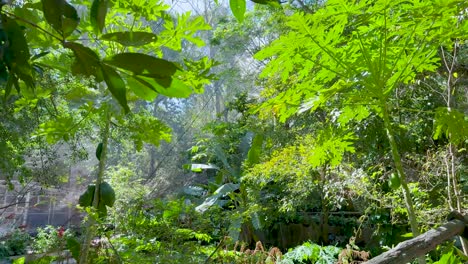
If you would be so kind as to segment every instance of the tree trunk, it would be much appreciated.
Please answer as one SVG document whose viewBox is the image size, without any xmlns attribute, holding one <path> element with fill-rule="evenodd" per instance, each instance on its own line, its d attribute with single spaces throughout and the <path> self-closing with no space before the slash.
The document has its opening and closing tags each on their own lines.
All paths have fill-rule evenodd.
<svg viewBox="0 0 468 264">
<path fill-rule="evenodd" d="M 321 172 L 320 170 L 321 186 L 321 192 L 320 190 L 321 196 L 321 211 L 322 209 L 320 221 L 321 242 L 324 244 L 328 244 L 329 242 L 328 236 L 329 230 L 329 224 L 328 226 L 329 216 L 328 201 L 326 197 L 324 187 L 325 189 L 326 179 L 326 174 L 328 173 L 327 169 L 328 165 L 323 165 Z"/>
<path fill-rule="evenodd" d="M 404 170 L 396 141 L 395 141 L 391 123 L 388 111 L 388 106 L 386 100 L 381 102 L 382 113 L 384 124 L 387 134 L 388 139 L 390 144 L 392 157 L 400 180 L 405 203 L 408 212 L 409 220 L 413 236 L 413 237 L 417 237 L 420 233 L 418 226 L 416 215 L 414 209 L 410 191 L 407 183 L 406 174 Z M 425 264 L 425 259 L 420 257 L 418 260 L 419 264 Z"/>
<path fill-rule="evenodd" d="M 436 229 L 433 229 L 417 237 L 400 243 L 394 248 L 364 263 L 367 264 L 396 264 L 407 263 L 418 257 L 423 256 L 428 252 L 436 248 L 440 244 L 454 237 L 463 233 L 466 227 L 467 221 L 463 221 L 458 219 L 455 219 Z"/>
<path fill-rule="evenodd" d="M 108 109 L 106 109 L 105 114 L 106 122 L 102 132 L 102 151 L 100 156 L 98 173 L 95 184 L 95 189 L 92 206 L 97 212 L 99 200 L 99 191 L 100 184 L 103 179 L 105 169 L 106 161 L 107 148 L 110 129 L 110 114 Z M 91 241 L 95 232 L 95 220 L 91 217 L 90 217 L 87 224 L 85 238 L 81 247 L 80 258 L 79 263 L 84 264 L 89 263 L 88 260 L 89 246 L 90 248 Z"/>
<path fill-rule="evenodd" d="M 444 159 L 446 164 L 447 176 L 447 192 L 449 205 L 452 211 L 454 207 L 454 201 L 457 210 L 461 213 L 462 211 L 462 202 L 463 196 L 460 189 L 458 182 L 459 182 L 457 175 L 456 162 L 456 146 L 452 144 L 449 139 L 449 143 L 447 147 L 447 153 Z M 453 49 L 452 60 L 451 62 L 448 61 L 446 56 L 443 47 L 441 47 L 441 52 L 443 61 L 447 71 L 447 82 L 446 80 L 447 94 L 446 101 L 447 109 L 450 111 L 455 104 L 455 99 L 453 92 L 453 86 L 456 81 L 452 77 L 455 69 L 457 54 L 458 43 L 456 41 Z M 468 241 L 462 237 L 459 238 L 461 242 L 464 254 L 468 256 Z M 452 197 L 452 192 L 453 194 L 453 200 Z M 448 136 L 451 138 L 451 135 Z"/>
</svg>

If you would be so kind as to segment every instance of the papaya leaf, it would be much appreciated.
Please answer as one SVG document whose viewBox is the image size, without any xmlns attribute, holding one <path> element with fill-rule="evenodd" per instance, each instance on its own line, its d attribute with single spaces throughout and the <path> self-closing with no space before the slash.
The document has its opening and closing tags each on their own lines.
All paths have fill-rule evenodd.
<svg viewBox="0 0 468 264">
<path fill-rule="evenodd" d="M 344 126 L 348 124 L 350 121 L 354 120 L 359 122 L 366 118 L 370 115 L 370 113 L 366 106 L 362 105 L 355 105 L 351 106 L 345 106 L 341 111 L 339 116 L 337 120 L 340 124 Z"/>
<path fill-rule="evenodd" d="M 127 103 L 126 91 L 126 87 L 125 83 L 118 73 L 111 67 L 110 67 L 106 65 L 102 65 L 102 71 L 104 79 L 110 92 L 123 108 L 125 112 L 126 113 L 130 112 L 130 110 Z"/>
<path fill-rule="evenodd" d="M 173 63 L 166 60 L 154 57 L 149 55 L 138 53 L 121 53 L 105 59 L 104 62 L 122 69 L 124 69 L 132 72 L 136 75 L 141 75 L 153 77 L 168 77 L 173 75 L 179 68 Z"/>
<path fill-rule="evenodd" d="M 144 142 L 155 146 L 159 146 L 161 139 L 169 143 L 171 139 L 171 130 L 168 126 L 158 119 L 152 116 L 146 115 L 140 113 L 136 114 L 130 115 L 126 122 L 125 126 L 130 133 L 129 135 L 130 139 L 134 141 L 137 151 L 141 151 Z"/>
<path fill-rule="evenodd" d="M 244 19 L 244 15 L 246 11 L 246 0 L 230 0 L 230 7 L 233 14 L 236 19 L 240 22 L 242 22 Z"/>
<path fill-rule="evenodd" d="M 79 18 L 76 9 L 71 5 L 64 0 L 41 0 L 43 7 L 44 16 L 46 20 L 57 32 L 61 34 L 63 38 L 67 37 L 75 30 L 79 23 Z"/>
<path fill-rule="evenodd" d="M 468 117 L 464 114 L 454 109 L 449 109 L 445 107 L 438 107 L 436 111 L 434 126 L 435 126 L 433 138 L 436 139 L 440 139 L 444 135 L 448 138 L 451 143 L 458 144 L 462 143 L 468 139 Z"/>
<path fill-rule="evenodd" d="M 105 19 L 107 14 L 108 6 L 108 0 L 94 0 L 91 7 L 90 14 L 90 21 L 94 31 L 96 35 L 102 32 L 103 29 L 105 25 Z"/>
<path fill-rule="evenodd" d="M 56 143 L 61 140 L 68 141 L 72 137 L 73 137 L 77 130 L 77 127 L 72 116 L 67 115 L 65 116 L 60 116 L 54 119 L 50 119 L 44 123 L 40 124 L 38 129 L 35 134 L 35 136 L 45 136 L 47 142 L 51 144 Z M 37 103 L 37 98 L 32 101 Z"/>
<path fill-rule="evenodd" d="M 124 46 L 140 46 L 148 44 L 157 41 L 157 37 L 155 34 L 147 32 L 115 32 L 111 33 L 105 34 L 101 36 L 101 40 L 113 41 L 118 43 Z"/>
</svg>

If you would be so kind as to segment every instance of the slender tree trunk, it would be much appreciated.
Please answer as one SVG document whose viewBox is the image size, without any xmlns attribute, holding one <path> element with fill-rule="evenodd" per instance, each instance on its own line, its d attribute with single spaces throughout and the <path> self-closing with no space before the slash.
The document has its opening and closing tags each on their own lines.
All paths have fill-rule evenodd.
<svg viewBox="0 0 468 264">
<path fill-rule="evenodd" d="M 458 185 L 458 180 L 456 170 L 456 147 L 450 142 L 447 147 L 447 152 L 444 158 L 446 164 L 447 176 L 447 193 L 451 211 L 455 206 L 458 212 L 462 213 L 462 199 L 461 191 Z M 452 106 L 455 105 L 455 98 L 453 95 L 453 86 L 457 81 L 452 78 L 454 72 L 457 56 L 458 42 L 455 42 L 451 63 L 447 59 L 443 47 L 441 47 L 441 52 L 443 61 L 447 71 L 447 78 L 446 82 L 447 92 L 446 103 L 448 111 L 451 111 Z M 462 246 L 464 254 L 468 256 L 468 241 L 461 236 L 460 235 L 460 239 Z"/>
<path fill-rule="evenodd" d="M 321 205 L 322 209 L 320 221 L 321 235 L 321 239 L 324 244 L 328 244 L 329 242 L 328 235 L 329 231 L 329 227 L 328 223 L 329 219 L 329 215 L 328 202 L 326 197 L 325 196 L 325 192 L 324 188 L 325 188 L 327 169 L 327 165 L 324 165 L 320 173 L 321 183 L 320 193 L 321 195 Z"/>
<path fill-rule="evenodd" d="M 405 203 L 408 212 L 409 220 L 413 236 L 413 237 L 417 237 L 420 233 L 418 226 L 416 215 L 414 208 L 410 191 L 407 183 L 406 174 L 403 167 L 397 144 L 395 140 L 389 115 L 388 110 L 388 106 L 386 102 L 381 102 L 382 108 L 382 114 L 385 128 L 390 145 L 392 157 L 400 180 Z M 420 257 L 417 261 L 421 264 L 425 263 L 425 257 Z"/>
<path fill-rule="evenodd" d="M 95 190 L 92 207 L 97 211 L 99 202 L 100 185 L 103 180 L 104 173 L 105 171 L 108 140 L 110 132 L 110 113 L 107 108 L 105 111 L 105 125 L 102 131 L 102 150 L 99 162 L 98 174 L 96 179 L 95 186 Z M 87 224 L 85 238 L 81 247 L 80 258 L 79 264 L 84 264 L 89 263 L 88 258 L 90 245 L 96 228 L 96 221 L 91 217 L 90 217 Z"/>
</svg>

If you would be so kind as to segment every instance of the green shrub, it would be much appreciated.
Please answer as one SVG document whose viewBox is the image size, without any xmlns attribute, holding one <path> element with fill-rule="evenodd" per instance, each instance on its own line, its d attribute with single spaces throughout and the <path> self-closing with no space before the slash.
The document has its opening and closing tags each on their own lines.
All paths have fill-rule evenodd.
<svg viewBox="0 0 468 264">
<path fill-rule="evenodd" d="M 337 257 L 341 250 L 342 249 L 334 246 L 320 246 L 311 242 L 305 242 L 305 243 L 290 250 L 284 255 L 282 260 L 277 263 L 282 264 L 294 264 L 307 263 L 328 264 L 332 264 L 337 262 Z"/>
<path fill-rule="evenodd" d="M 11 235 L 9 235 L 7 239 L 1 242 L 0 243 L 0 259 L 2 259 L 11 256 L 21 255 L 26 253 L 26 250 L 31 238 L 30 238 L 29 234 L 19 229 L 14 231 Z"/>
<path fill-rule="evenodd" d="M 47 226 L 43 228 L 38 228 L 38 234 L 34 239 L 32 244 L 32 248 L 35 252 L 40 253 L 44 253 L 49 252 L 58 251 L 66 247 L 66 242 L 67 238 L 74 236 L 69 229 L 65 229 L 61 227 L 58 228 L 53 226 Z"/>
</svg>

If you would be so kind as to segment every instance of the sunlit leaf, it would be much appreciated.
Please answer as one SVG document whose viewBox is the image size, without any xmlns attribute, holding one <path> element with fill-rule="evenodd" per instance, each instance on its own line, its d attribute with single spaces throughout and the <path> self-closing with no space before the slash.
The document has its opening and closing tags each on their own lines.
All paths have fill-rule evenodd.
<svg viewBox="0 0 468 264">
<path fill-rule="evenodd" d="M 193 90 L 187 85 L 181 81 L 175 78 L 154 78 L 143 76 L 133 76 L 137 81 L 149 88 L 159 93 L 168 97 L 185 98 L 189 97 Z"/>
<path fill-rule="evenodd" d="M 238 21 L 241 22 L 244 20 L 244 15 L 246 11 L 246 0 L 230 0 L 230 7 L 233 14 Z"/>
<path fill-rule="evenodd" d="M 157 41 L 157 37 L 155 34 L 147 32 L 112 32 L 114 33 L 110 33 L 102 35 L 101 38 L 102 40 L 113 41 L 118 43 L 124 46 L 140 46 L 145 45 L 149 43 Z"/>
<path fill-rule="evenodd" d="M 108 8 L 108 0 L 93 0 L 93 1 L 90 12 L 90 21 L 94 31 L 96 35 L 97 34 L 101 33 L 105 25 L 105 20 Z"/>
<path fill-rule="evenodd" d="M 454 109 L 449 109 L 445 107 L 439 107 L 436 111 L 434 126 L 435 126 L 433 138 L 436 139 L 440 139 L 444 134 L 453 144 L 459 144 L 468 140 L 468 117 L 461 112 Z"/>
<path fill-rule="evenodd" d="M 252 142 L 250 149 L 248 153 L 248 157 L 247 160 L 248 164 L 252 165 L 258 163 L 260 159 L 261 152 L 264 138 L 262 134 L 256 134 L 253 139 Z"/>
<path fill-rule="evenodd" d="M 201 171 L 210 169 L 219 170 L 219 167 L 215 166 L 217 165 L 209 164 L 190 164 L 190 170 L 194 172 L 201 172 Z"/>
<path fill-rule="evenodd" d="M 158 58 L 148 55 L 140 53 L 120 53 L 105 59 L 104 62 L 106 63 L 132 72 L 136 75 L 141 75 L 155 77 L 168 77 L 173 75 L 179 68 L 173 63 L 163 59 Z"/>
<path fill-rule="evenodd" d="M 281 5 L 278 0 L 251 0 L 251 1 L 259 4 L 268 5 L 276 7 L 281 7 Z"/>
<path fill-rule="evenodd" d="M 127 78 L 127 84 L 130 90 L 134 92 L 137 96 L 147 101 L 151 101 L 155 99 L 156 98 L 158 94 L 155 89 L 153 89 L 147 85 L 144 84 L 138 81 L 134 78 L 130 76 L 130 77 Z"/>
</svg>

